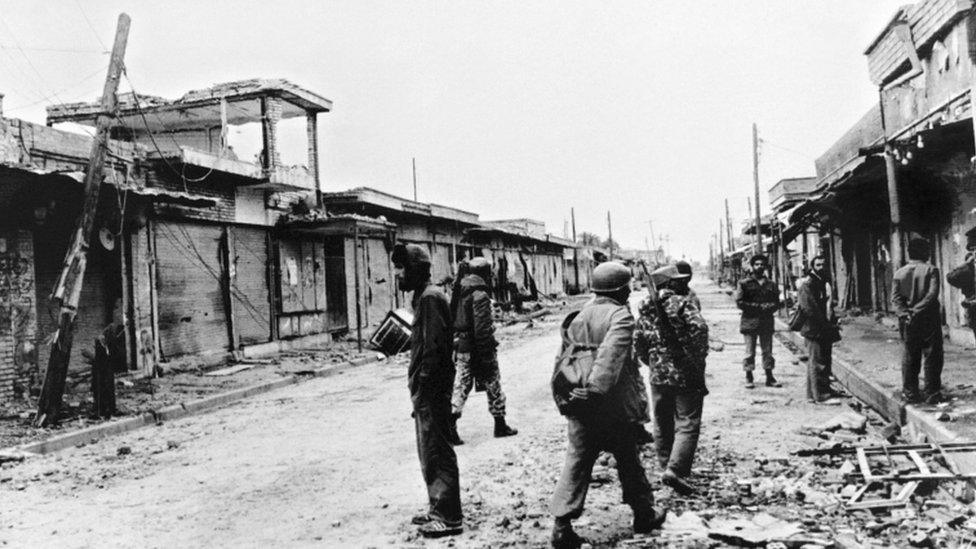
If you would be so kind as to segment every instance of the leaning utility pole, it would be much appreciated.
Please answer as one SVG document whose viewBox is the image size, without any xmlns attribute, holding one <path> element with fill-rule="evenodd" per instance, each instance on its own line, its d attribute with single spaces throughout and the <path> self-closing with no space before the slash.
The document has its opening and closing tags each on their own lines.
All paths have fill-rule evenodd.
<svg viewBox="0 0 976 549">
<path fill-rule="evenodd" d="M 96 134 L 93 139 L 89 162 L 84 179 L 85 196 L 76 231 L 64 262 L 63 269 L 51 295 L 52 300 L 58 302 L 60 308 L 58 328 L 52 345 L 34 425 L 45 426 L 57 422 L 62 403 L 73 339 L 75 323 L 85 271 L 90 238 L 94 237 L 93 229 L 100 187 L 104 177 L 103 166 L 109 138 L 110 128 L 116 108 L 116 94 L 122 70 L 130 22 L 130 17 L 123 12 L 118 19 L 118 25 L 96 123 Z"/>
<path fill-rule="evenodd" d="M 753 167 L 755 202 L 755 239 L 756 253 L 763 253 L 762 244 L 761 224 L 760 201 L 760 194 L 758 168 L 759 144 L 757 125 L 754 122 L 752 126 L 753 142 Z"/>
<path fill-rule="evenodd" d="M 573 252 L 574 275 L 575 281 L 575 287 L 577 292 L 580 293 L 580 284 L 579 267 L 578 262 L 579 258 L 578 251 L 579 245 L 577 241 L 575 218 L 575 213 L 574 208 L 571 208 L 571 219 L 572 239 L 574 243 Z"/>
<path fill-rule="evenodd" d="M 611 215 L 609 209 L 607 213 L 608 236 L 609 260 L 612 261 L 613 259 L 613 246 L 614 242 L 612 236 L 612 232 Z"/>
</svg>

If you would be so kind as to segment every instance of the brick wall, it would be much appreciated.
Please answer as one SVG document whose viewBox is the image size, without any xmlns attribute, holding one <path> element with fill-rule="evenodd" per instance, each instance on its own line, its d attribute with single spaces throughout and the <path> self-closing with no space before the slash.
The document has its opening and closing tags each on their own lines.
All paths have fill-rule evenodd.
<svg viewBox="0 0 976 549">
<path fill-rule="evenodd" d="M 27 231 L 0 231 L 0 405 L 22 395 L 37 374 L 36 355 L 34 348 L 37 320 L 36 316 L 34 262 L 32 235 Z"/>
</svg>

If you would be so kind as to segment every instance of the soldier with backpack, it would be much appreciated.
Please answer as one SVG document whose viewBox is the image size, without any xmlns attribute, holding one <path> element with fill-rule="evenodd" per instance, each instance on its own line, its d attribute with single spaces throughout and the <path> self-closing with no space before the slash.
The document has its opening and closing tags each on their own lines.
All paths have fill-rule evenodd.
<svg viewBox="0 0 976 549">
<path fill-rule="evenodd" d="M 554 548 L 577 548 L 585 541 L 573 531 L 572 521 L 582 514 L 593 465 L 602 450 L 615 456 L 624 500 L 634 511 L 633 527 L 635 533 L 647 533 L 661 526 L 666 514 L 653 509 L 653 492 L 641 463 L 633 425 L 646 415 L 646 397 L 639 396 L 646 390 L 632 353 L 634 321 L 628 305 L 631 271 L 621 263 L 607 262 L 596 267 L 591 278 L 595 296 L 578 312 L 570 315 L 563 321 L 563 341 L 552 380 L 553 395 L 559 409 L 568 421 L 568 445 L 565 465 L 551 502 L 551 511 L 555 519 L 551 541 Z"/>
</svg>

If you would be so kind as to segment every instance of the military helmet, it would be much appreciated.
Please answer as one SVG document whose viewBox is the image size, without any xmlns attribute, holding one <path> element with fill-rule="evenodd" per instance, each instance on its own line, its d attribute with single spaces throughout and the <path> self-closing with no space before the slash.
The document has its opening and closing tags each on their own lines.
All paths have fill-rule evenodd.
<svg viewBox="0 0 976 549">
<path fill-rule="evenodd" d="M 429 252 L 425 247 L 414 244 L 396 244 L 393 250 L 391 258 L 391 262 L 396 266 L 400 266 L 406 268 L 411 268 L 422 264 L 431 265 L 431 257 Z"/>
<path fill-rule="evenodd" d="M 492 267 L 491 263 L 487 258 L 481 257 L 473 257 L 467 261 L 468 265 L 468 272 L 482 278 L 485 282 L 489 282 L 492 272 Z"/>
<path fill-rule="evenodd" d="M 628 286 L 631 279 L 631 272 L 629 268 L 622 264 L 617 262 L 604 262 L 595 267 L 592 274 L 592 288 L 594 292 L 603 293 L 609 293 L 614 292 Z"/>
</svg>

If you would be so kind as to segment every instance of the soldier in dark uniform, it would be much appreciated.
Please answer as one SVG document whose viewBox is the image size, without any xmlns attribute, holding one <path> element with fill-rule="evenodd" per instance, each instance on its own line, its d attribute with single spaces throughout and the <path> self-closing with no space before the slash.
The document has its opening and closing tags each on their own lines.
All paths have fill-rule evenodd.
<svg viewBox="0 0 976 549">
<path fill-rule="evenodd" d="M 749 260 L 753 271 L 739 281 L 735 295 L 735 301 L 741 312 L 740 331 L 744 336 L 746 351 L 743 366 L 746 376 L 746 388 L 754 388 L 753 370 L 755 369 L 756 347 L 758 341 L 762 354 L 762 362 L 766 377 L 765 385 L 769 387 L 781 387 L 773 375 L 775 363 L 772 352 L 774 327 L 774 313 L 780 307 L 779 291 L 775 283 L 766 276 L 768 261 L 765 255 L 756 254 Z"/>
<path fill-rule="evenodd" d="M 412 523 L 419 525 L 419 532 L 426 537 L 437 537 L 462 533 L 462 513 L 460 501 L 459 474 L 456 454 L 448 439 L 451 425 L 451 398 L 455 372 L 452 356 L 451 314 L 447 297 L 430 279 L 431 258 L 426 248 L 414 244 L 399 245 L 393 249 L 392 258 L 399 286 L 403 291 L 412 292 L 412 306 L 414 313 L 411 340 L 411 357 L 408 373 L 408 381 L 415 422 L 418 453 L 429 499 L 429 511 L 413 518 Z"/>
</svg>

